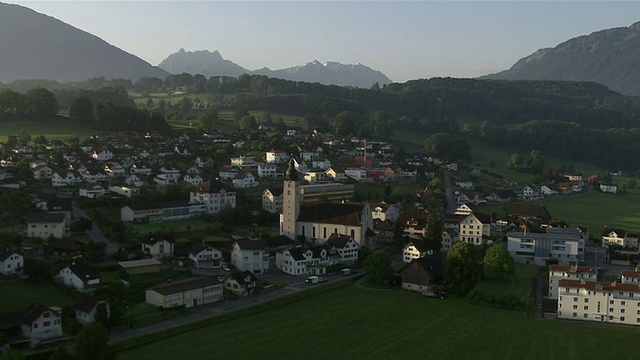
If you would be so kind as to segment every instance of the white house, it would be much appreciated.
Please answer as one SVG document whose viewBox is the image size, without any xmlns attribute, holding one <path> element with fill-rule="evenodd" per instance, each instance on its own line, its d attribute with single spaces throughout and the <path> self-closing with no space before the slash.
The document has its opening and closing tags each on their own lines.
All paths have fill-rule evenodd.
<svg viewBox="0 0 640 360">
<path fill-rule="evenodd" d="M 104 305 L 107 313 L 107 318 L 110 314 L 110 307 L 108 303 L 104 300 L 96 296 L 85 295 L 80 297 L 74 305 L 75 313 L 76 320 L 80 323 L 84 325 L 95 322 L 96 318 L 97 310 L 100 305 Z"/>
<path fill-rule="evenodd" d="M 621 272 L 621 279 L 623 283 L 640 285 L 640 271 L 636 270 L 626 270 Z"/>
<path fill-rule="evenodd" d="M 114 158 L 114 154 L 108 149 L 97 149 L 92 152 L 91 157 L 101 162 L 106 161 L 108 161 Z"/>
<path fill-rule="evenodd" d="M 9 275 L 20 274 L 22 273 L 24 266 L 24 260 L 23 256 L 16 252 L 5 250 L 0 250 L 0 274 L 7 276 Z"/>
<path fill-rule="evenodd" d="M 78 191 L 79 196 L 82 197 L 92 198 L 97 198 L 107 194 L 107 190 L 102 186 L 97 184 L 86 184 L 86 186 L 82 186 Z"/>
<path fill-rule="evenodd" d="M 262 198 L 262 209 L 267 211 L 271 213 L 277 213 L 282 210 L 283 203 L 283 199 L 282 194 L 283 189 L 279 188 L 267 188 L 263 191 Z"/>
<path fill-rule="evenodd" d="M 220 268 L 222 260 L 222 252 L 210 245 L 204 242 L 193 245 L 189 250 L 188 255 L 189 259 L 193 261 L 193 267 L 198 268 Z"/>
<path fill-rule="evenodd" d="M 327 241 L 327 245 L 330 254 L 335 253 L 337 256 L 337 261 L 341 263 L 355 263 L 358 259 L 358 252 L 359 248 L 357 244 L 354 239 L 349 236 L 333 233 Z"/>
<path fill-rule="evenodd" d="M 513 232 L 507 233 L 507 247 L 509 252 L 516 262 L 531 264 L 539 266 L 547 266 L 549 261 L 554 261 L 562 265 L 576 265 L 580 259 L 584 254 L 584 238 L 579 234 L 566 231 L 572 229 L 556 229 L 548 228 L 546 233 L 535 233 Z"/>
<path fill-rule="evenodd" d="M 24 337 L 31 339 L 31 346 L 34 346 L 43 341 L 63 336 L 62 330 L 61 317 L 62 308 L 54 307 L 48 307 L 38 303 L 33 303 L 20 313 L 18 326 Z"/>
<path fill-rule="evenodd" d="M 202 277 L 198 278 L 191 278 L 183 280 L 161 284 L 145 290 L 145 302 L 163 309 L 167 309 L 175 307 L 182 306 L 189 308 L 195 306 L 216 302 L 223 299 L 223 285 L 216 277 Z"/>
<path fill-rule="evenodd" d="M 247 296 L 257 291 L 257 279 L 251 272 L 247 271 L 241 272 L 234 272 L 226 278 L 224 283 L 225 289 L 239 297 Z"/>
<path fill-rule="evenodd" d="M 72 287 L 80 291 L 95 287 L 100 284 L 100 279 L 99 274 L 87 266 L 73 262 L 72 265 L 65 267 L 58 272 L 57 278 L 63 282 L 67 286 Z"/>
<path fill-rule="evenodd" d="M 388 220 L 395 222 L 399 217 L 400 213 L 400 206 L 397 204 L 389 204 L 383 201 L 383 202 L 371 204 L 372 216 L 373 219 L 379 219 L 383 221 Z"/>
<path fill-rule="evenodd" d="M 638 249 L 638 234 L 627 233 L 624 229 L 604 228 L 602 235 L 602 247 L 608 247 L 611 245 L 617 246 L 625 248 Z"/>
<path fill-rule="evenodd" d="M 276 267 L 286 274 L 293 275 L 302 275 L 311 273 L 318 274 L 324 274 L 326 266 L 332 265 L 330 255 L 325 246 L 316 246 L 318 247 L 306 248 L 301 248 L 297 247 L 283 250 L 276 252 Z"/>
<path fill-rule="evenodd" d="M 345 169 L 344 172 L 345 175 L 359 182 L 362 182 L 367 180 L 366 174 L 366 170 L 364 169 L 355 168 L 351 168 L 349 169 Z"/>
<path fill-rule="evenodd" d="M 190 193 L 190 203 L 202 204 L 206 206 L 206 214 L 214 214 L 219 212 L 224 206 L 228 206 L 232 208 L 236 208 L 236 192 L 232 190 L 224 184 L 216 180 L 211 180 L 201 184 L 195 191 Z"/>
<path fill-rule="evenodd" d="M 240 271 L 249 271 L 255 274 L 265 274 L 269 269 L 269 253 L 266 244 L 263 240 L 248 240 L 244 239 L 235 241 L 231 250 L 231 264 Z"/>
<path fill-rule="evenodd" d="M 43 239 L 47 239 L 51 236 L 55 238 L 62 238 L 66 233 L 66 227 L 65 214 L 61 213 L 31 213 L 26 217 L 27 229 L 27 236 L 32 237 L 37 237 Z"/>
<path fill-rule="evenodd" d="M 171 240 L 166 238 L 152 237 L 143 240 L 141 244 L 141 251 L 145 254 L 157 259 L 167 257 L 172 257 L 174 249 L 174 242 Z"/>
<path fill-rule="evenodd" d="M 203 178 L 198 174 L 192 174 L 188 173 L 183 176 L 183 179 L 185 182 L 195 186 L 198 186 L 202 184 L 203 182 Z"/>
<path fill-rule="evenodd" d="M 248 172 L 244 172 L 238 176 L 232 181 L 233 183 L 234 188 L 251 188 L 257 186 L 258 186 L 258 182 L 256 178 L 252 173 Z"/>
<path fill-rule="evenodd" d="M 560 265 L 556 264 L 549 266 L 549 281 L 548 298 L 555 300 L 558 300 L 558 285 L 560 280 L 574 280 L 597 281 L 597 269 L 593 267 L 572 265 Z"/>
<path fill-rule="evenodd" d="M 408 263 L 415 259 L 419 259 L 428 255 L 434 255 L 434 249 L 430 248 L 424 241 L 416 239 L 412 239 L 403 249 L 403 262 Z"/>
<path fill-rule="evenodd" d="M 119 176 L 123 176 L 126 174 L 126 170 L 121 164 L 117 162 L 112 162 L 110 161 L 105 163 L 103 167 L 103 171 L 109 176 L 114 177 Z"/>
<path fill-rule="evenodd" d="M 600 190 L 603 192 L 607 193 L 611 193 L 616 194 L 619 190 L 618 186 L 614 184 L 600 184 Z"/>
<path fill-rule="evenodd" d="M 481 245 L 485 240 L 486 242 L 491 234 L 492 219 L 491 215 L 475 212 L 468 215 L 460 222 L 458 233 L 459 235 L 458 239 L 463 242 L 468 242 L 477 245 Z"/>
<path fill-rule="evenodd" d="M 258 164 L 257 170 L 258 172 L 258 176 L 263 177 L 276 177 L 277 171 L 277 166 L 274 164 L 266 163 L 268 164 Z"/>
<path fill-rule="evenodd" d="M 289 154 L 281 150 L 277 150 L 271 149 L 273 150 L 266 151 L 265 154 L 265 161 L 268 163 L 281 163 L 287 161 L 289 158 Z"/>
<path fill-rule="evenodd" d="M 68 170 L 59 170 L 53 172 L 51 178 L 52 186 L 56 187 L 63 186 L 75 186 L 81 184 L 83 181 L 82 177 L 74 171 Z"/>
</svg>

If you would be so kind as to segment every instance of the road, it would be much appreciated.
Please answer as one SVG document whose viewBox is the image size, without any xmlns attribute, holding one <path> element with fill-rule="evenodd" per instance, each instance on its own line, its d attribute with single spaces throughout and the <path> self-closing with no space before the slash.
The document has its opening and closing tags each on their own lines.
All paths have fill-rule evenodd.
<svg viewBox="0 0 640 360">
<path fill-rule="evenodd" d="M 102 232 L 98 227 L 95 222 L 92 221 L 92 228 L 85 233 L 96 243 L 102 243 L 106 244 L 105 251 L 107 256 L 111 256 L 117 252 L 119 247 L 119 244 L 108 239 L 105 236 Z M 84 218 L 91 219 L 85 211 L 78 207 L 75 201 L 72 204 L 72 210 L 74 218 Z"/>
</svg>

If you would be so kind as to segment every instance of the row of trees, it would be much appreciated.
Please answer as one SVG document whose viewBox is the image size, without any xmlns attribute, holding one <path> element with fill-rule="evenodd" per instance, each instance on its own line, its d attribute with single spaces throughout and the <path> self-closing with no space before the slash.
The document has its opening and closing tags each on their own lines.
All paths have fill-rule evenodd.
<svg viewBox="0 0 640 360">
<path fill-rule="evenodd" d="M 508 252 L 505 246 L 498 244 L 492 245 L 485 250 L 473 244 L 464 242 L 460 242 L 453 246 L 445 258 L 445 280 L 451 290 L 455 293 L 465 295 L 473 288 L 483 274 L 488 278 L 499 280 L 507 280 L 512 277 L 515 271 L 515 264 L 514 260 Z"/>
<path fill-rule="evenodd" d="M 44 88 L 33 88 L 22 94 L 9 90 L 0 91 L 0 122 L 7 120 L 20 120 L 24 119 L 30 121 L 46 121 L 50 120 L 56 116 L 58 109 L 57 99 L 52 92 Z"/>
</svg>

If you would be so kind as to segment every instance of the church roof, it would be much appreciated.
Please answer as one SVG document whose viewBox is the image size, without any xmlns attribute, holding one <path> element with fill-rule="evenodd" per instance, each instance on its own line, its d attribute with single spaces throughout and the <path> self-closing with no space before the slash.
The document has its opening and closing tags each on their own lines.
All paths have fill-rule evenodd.
<svg viewBox="0 0 640 360">
<path fill-rule="evenodd" d="M 363 206 L 359 204 L 347 204 L 321 203 L 323 204 L 303 205 L 300 208 L 300 213 L 298 217 L 298 222 L 310 222 L 332 224 L 353 226 L 357 226 L 361 225 L 363 216 Z"/>
</svg>

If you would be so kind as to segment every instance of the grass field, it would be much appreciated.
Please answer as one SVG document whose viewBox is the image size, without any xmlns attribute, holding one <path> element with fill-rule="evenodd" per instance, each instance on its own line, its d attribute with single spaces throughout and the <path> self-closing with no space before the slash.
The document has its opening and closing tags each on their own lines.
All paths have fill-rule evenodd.
<svg viewBox="0 0 640 360">
<path fill-rule="evenodd" d="M 70 138 L 76 137 L 80 139 L 86 138 L 95 132 L 86 124 L 79 124 L 63 118 L 59 117 L 57 119 L 46 123 L 21 121 L 11 121 L 3 122 L 0 128 L 0 142 L 5 142 L 8 135 L 19 135 L 23 130 L 33 138 L 42 135 L 49 139 L 53 139 L 66 140 Z"/>
<path fill-rule="evenodd" d="M 532 305 L 533 295 L 532 279 L 537 275 L 539 268 L 531 265 L 519 264 L 515 264 L 515 275 L 508 281 L 498 281 L 485 279 L 481 281 L 476 285 L 476 289 L 487 295 L 498 296 L 502 296 L 509 295 L 514 296 L 526 303 L 528 308 Z"/>
<path fill-rule="evenodd" d="M 118 354 L 120 359 L 165 359 L 209 357 L 246 359 L 253 358 L 275 359 L 284 358 L 325 359 L 331 358 L 386 359 L 413 358 L 444 359 L 636 359 L 633 340 L 639 333 L 635 328 L 555 321 L 536 321 L 522 312 L 501 310 L 483 306 L 476 306 L 466 299 L 432 299 L 404 291 L 372 291 L 349 286 L 254 315 L 216 324 L 175 336 Z"/>
<path fill-rule="evenodd" d="M 45 305 L 62 307 L 72 305 L 75 300 L 69 295 L 50 283 L 44 282 L 31 282 L 19 280 L 0 280 L 0 313 L 9 312 L 15 312 L 20 311 L 33 302 L 38 302 Z"/>
</svg>

